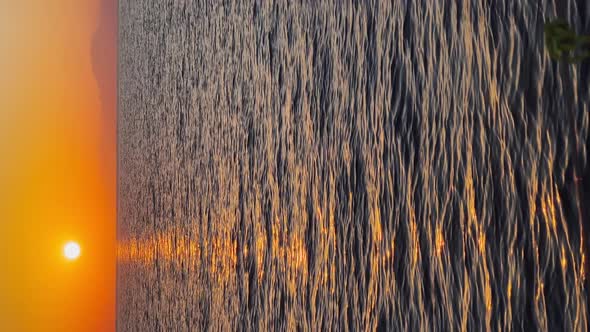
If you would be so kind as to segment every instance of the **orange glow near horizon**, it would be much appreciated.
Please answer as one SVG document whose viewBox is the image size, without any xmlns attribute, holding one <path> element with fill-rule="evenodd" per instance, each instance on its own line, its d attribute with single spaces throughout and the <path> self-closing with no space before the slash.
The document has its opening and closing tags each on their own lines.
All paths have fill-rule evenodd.
<svg viewBox="0 0 590 332">
<path fill-rule="evenodd" d="M 0 265 L 0 328 L 7 331 L 114 331 L 115 327 L 116 211 L 116 140 L 115 136 L 116 70 L 116 0 L 21 0 L 0 3 L 0 151 Z M 73 264 L 64 261 L 64 244 L 74 238 L 84 246 L 83 256 Z"/>
</svg>

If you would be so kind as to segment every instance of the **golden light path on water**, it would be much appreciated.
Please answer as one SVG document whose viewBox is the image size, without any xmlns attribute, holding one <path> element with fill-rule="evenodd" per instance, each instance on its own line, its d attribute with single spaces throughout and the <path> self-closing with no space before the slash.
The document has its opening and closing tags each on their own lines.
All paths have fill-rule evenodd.
<svg viewBox="0 0 590 332">
<path fill-rule="evenodd" d="M 316 282 L 314 293 L 318 292 L 320 287 L 326 289 L 333 295 L 337 286 L 335 261 L 328 254 L 338 250 L 336 241 L 334 212 L 329 210 L 326 216 L 318 205 L 314 218 L 321 230 L 317 236 L 319 248 L 314 259 L 324 269 L 313 276 L 309 274 L 309 256 L 303 235 L 291 235 L 282 227 L 278 215 L 268 235 L 262 228 L 257 231 L 254 249 L 245 245 L 238 249 L 237 242 L 229 229 L 199 236 L 198 220 L 187 223 L 196 225 L 191 229 L 175 228 L 159 232 L 154 236 L 120 242 L 118 249 L 119 264 L 135 266 L 142 276 L 155 266 L 164 271 L 181 271 L 183 278 L 190 278 L 197 271 L 206 274 L 211 286 L 219 291 L 231 285 L 236 286 L 238 258 L 251 257 L 257 266 L 257 286 L 261 285 L 265 269 L 263 265 L 267 255 L 271 260 L 280 261 L 284 269 L 288 292 L 295 296 L 300 289 L 307 287 L 309 282 Z M 390 282 L 383 290 L 387 294 L 376 294 L 378 286 L 375 282 L 370 287 L 367 296 L 369 303 L 367 313 L 373 312 L 379 296 L 396 296 L 395 273 L 393 266 L 396 250 L 396 233 L 384 237 L 379 207 L 374 207 L 371 211 L 371 233 L 373 246 L 368 264 L 372 275 L 383 273 Z M 409 267 L 411 276 L 420 277 L 420 261 L 426 258 L 438 273 L 443 274 L 451 263 L 449 254 L 445 249 L 444 233 L 440 225 L 425 237 L 431 242 L 426 246 L 432 250 L 427 253 L 428 257 L 421 257 L 419 236 L 415 219 L 410 218 L 408 242 L 412 254 Z M 557 221 L 564 222 L 559 192 L 554 188 L 543 193 L 539 212 L 542 218 L 530 218 L 530 228 L 545 227 L 548 238 L 556 238 L 558 230 Z M 467 217 L 473 225 L 463 236 L 472 239 L 478 257 L 488 257 L 486 236 L 478 224 L 473 199 L 468 199 L 469 209 Z M 584 252 L 580 252 L 581 262 L 573 262 L 568 242 L 561 244 L 559 260 L 564 276 L 568 268 L 576 271 L 575 283 L 584 283 Z M 491 328 L 491 316 L 493 297 L 487 262 L 478 260 L 474 262 L 481 265 L 486 326 Z M 467 281 L 462 294 L 463 316 L 467 318 L 468 304 L 473 291 Z M 513 289 L 523 282 L 522 277 L 515 276 L 516 286 L 510 280 L 505 290 L 508 302 L 512 296 Z M 542 306 L 544 287 L 543 282 L 537 281 L 534 297 Z M 469 198 L 473 194 L 468 178 L 465 196 Z M 242 275 L 245 288 L 251 287 L 247 275 Z M 295 328 L 296 324 L 292 317 L 288 326 Z M 581 321 L 576 321 L 573 325 L 581 327 Z M 461 322 L 462 330 L 466 328 L 466 322 Z M 509 306 L 506 313 L 512 312 Z M 541 249 L 535 244 L 537 252 Z M 442 290 L 451 293 L 450 289 Z"/>
</svg>

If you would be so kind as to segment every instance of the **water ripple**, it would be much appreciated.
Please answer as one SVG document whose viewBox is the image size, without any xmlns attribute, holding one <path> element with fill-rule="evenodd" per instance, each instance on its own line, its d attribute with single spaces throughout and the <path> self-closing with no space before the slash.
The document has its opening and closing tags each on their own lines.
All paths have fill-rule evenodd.
<svg viewBox="0 0 590 332">
<path fill-rule="evenodd" d="M 590 7 L 578 1 L 497 1 L 492 4 L 476 1 L 343 1 L 339 2 L 150 0 L 121 2 L 120 52 L 118 329 L 125 330 L 378 330 L 587 330 L 588 321 L 583 217 L 586 154 L 589 97 L 588 66 L 557 64 L 543 51 L 543 22 L 558 15 L 567 19 L 580 31 L 590 32 Z"/>
</svg>

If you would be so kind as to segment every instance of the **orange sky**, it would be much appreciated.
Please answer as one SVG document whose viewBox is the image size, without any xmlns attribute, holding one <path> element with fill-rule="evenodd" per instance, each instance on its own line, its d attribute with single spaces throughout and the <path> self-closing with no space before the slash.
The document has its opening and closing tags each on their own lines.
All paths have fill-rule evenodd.
<svg viewBox="0 0 590 332">
<path fill-rule="evenodd" d="M 114 331 L 116 244 L 115 198 L 116 44 L 116 0 L 41 0 L 0 1 L 0 157 L 0 295 L 0 330 L 14 331 Z M 78 240 L 82 247 L 82 256 L 77 262 L 66 262 L 62 255 L 62 247 L 67 240 Z"/>
</svg>

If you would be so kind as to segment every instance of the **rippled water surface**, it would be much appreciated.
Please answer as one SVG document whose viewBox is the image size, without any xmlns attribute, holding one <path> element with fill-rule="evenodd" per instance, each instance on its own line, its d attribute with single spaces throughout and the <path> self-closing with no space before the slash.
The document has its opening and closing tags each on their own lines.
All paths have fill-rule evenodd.
<svg viewBox="0 0 590 332">
<path fill-rule="evenodd" d="M 373 330 L 377 328 L 413 331 L 490 330 L 586 330 L 588 323 L 585 246 L 589 181 L 586 164 L 590 98 L 589 64 L 570 65 L 554 63 L 543 49 L 543 22 L 557 16 L 565 18 L 580 32 L 590 33 L 590 6 L 584 1 L 302 1 L 124 0 L 120 2 L 119 188 L 118 329 L 122 331 L 221 330 Z"/>
</svg>

